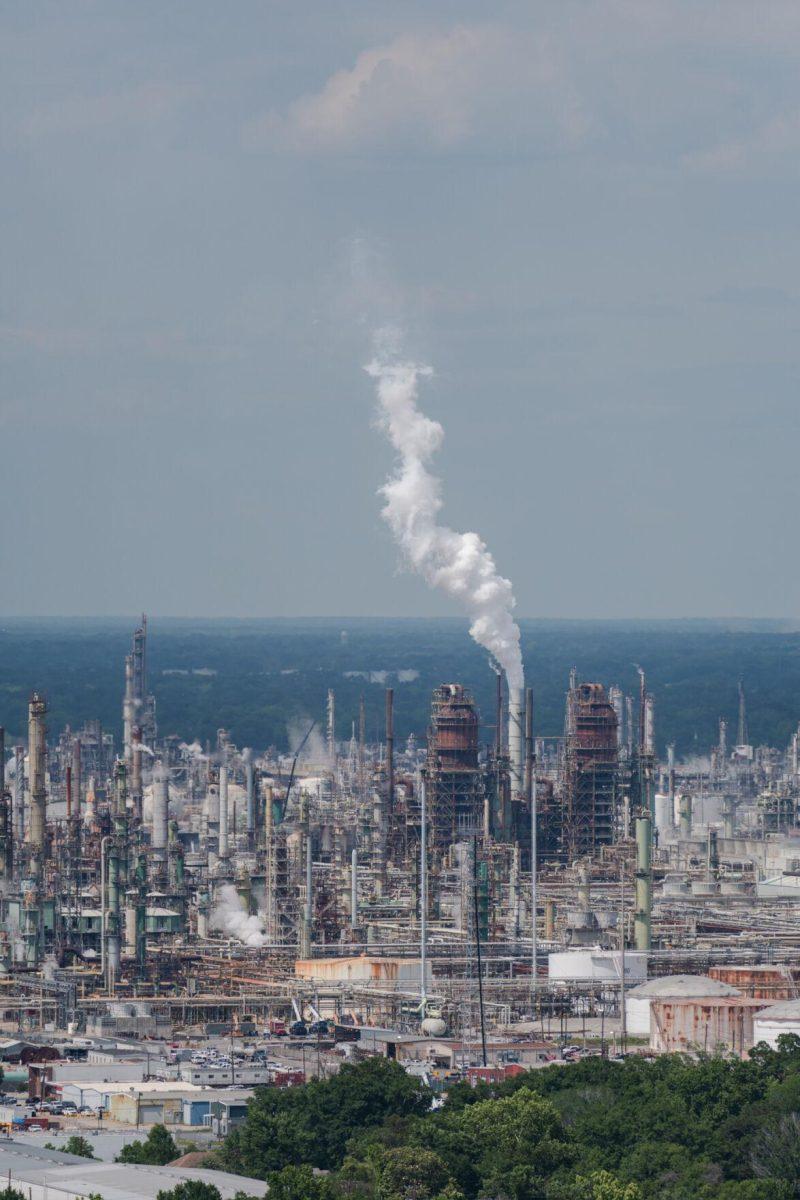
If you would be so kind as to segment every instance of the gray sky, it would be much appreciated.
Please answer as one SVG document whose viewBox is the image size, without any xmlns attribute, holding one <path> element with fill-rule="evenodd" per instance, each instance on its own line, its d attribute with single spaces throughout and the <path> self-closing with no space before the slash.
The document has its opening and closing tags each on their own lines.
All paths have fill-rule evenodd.
<svg viewBox="0 0 800 1200">
<path fill-rule="evenodd" d="M 2 6 L 0 52 L 0 434 L 3 446 L 0 612 L 62 614 L 133 612 L 197 615 L 436 614 L 453 608 L 399 568 L 376 494 L 392 455 L 374 426 L 372 383 L 363 372 L 373 328 L 391 319 L 404 324 L 409 352 L 436 367 L 420 403 L 447 431 L 439 462 L 450 525 L 478 529 L 515 587 L 521 616 L 796 615 L 800 560 L 794 546 L 798 498 L 800 7 L 795 0 L 603 0 L 502 3 L 399 0 L 156 0 L 32 0 Z"/>
</svg>

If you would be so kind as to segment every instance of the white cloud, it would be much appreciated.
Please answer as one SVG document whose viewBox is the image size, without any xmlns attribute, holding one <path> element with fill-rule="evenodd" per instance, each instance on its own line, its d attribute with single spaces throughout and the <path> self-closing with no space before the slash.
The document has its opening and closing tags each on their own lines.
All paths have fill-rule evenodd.
<svg viewBox="0 0 800 1200">
<path fill-rule="evenodd" d="M 351 151 L 409 145 L 445 150 L 464 145 L 490 128 L 512 138 L 534 126 L 542 138 L 556 146 L 571 145 L 581 140 L 591 124 L 551 40 L 541 35 L 521 34 L 493 25 L 461 26 L 442 33 L 407 33 L 386 44 L 362 51 L 351 68 L 335 71 L 319 91 L 301 96 L 283 112 L 273 110 L 246 125 L 244 142 L 252 148 L 273 145 L 304 151 Z"/>
</svg>

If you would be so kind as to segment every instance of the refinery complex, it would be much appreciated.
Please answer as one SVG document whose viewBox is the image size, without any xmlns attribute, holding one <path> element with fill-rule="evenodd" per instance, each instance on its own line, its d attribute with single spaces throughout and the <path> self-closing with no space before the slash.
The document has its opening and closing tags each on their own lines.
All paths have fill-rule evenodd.
<svg viewBox="0 0 800 1200">
<path fill-rule="evenodd" d="M 352 1054 L 385 1053 L 425 1070 L 461 1073 L 547 1063 L 576 1048 L 595 1053 L 719 1050 L 739 1055 L 800 1025 L 800 938 L 795 915 L 800 889 L 800 751 L 796 734 L 787 748 L 750 745 L 744 687 L 735 732 L 720 721 L 718 742 L 695 764 L 656 754 L 657 713 L 642 669 L 637 695 L 573 671 L 566 680 L 563 735 L 539 737 L 532 689 L 509 689 L 498 672 L 494 711 L 479 712 L 467 688 L 445 681 L 432 693 L 429 726 L 399 745 L 394 736 L 393 690 L 385 691 L 385 723 L 379 743 L 366 740 L 363 702 L 359 722 L 342 729 L 333 690 L 293 754 L 237 745 L 222 727 L 213 744 L 185 743 L 159 727 L 147 675 L 147 622 L 143 619 L 119 668 L 122 741 L 95 721 L 79 729 L 50 729 L 46 694 L 29 696 L 26 742 L 3 746 L 0 818 L 0 1016 L 6 1036 L 43 1049 L 100 1043 L 147 1047 L 149 1073 L 162 1086 L 241 1086 L 330 1072 Z M 122 1101 L 98 1088 L 97 1103 L 124 1121 Z M 164 1045 L 194 1047 L 169 1073 Z"/>
</svg>

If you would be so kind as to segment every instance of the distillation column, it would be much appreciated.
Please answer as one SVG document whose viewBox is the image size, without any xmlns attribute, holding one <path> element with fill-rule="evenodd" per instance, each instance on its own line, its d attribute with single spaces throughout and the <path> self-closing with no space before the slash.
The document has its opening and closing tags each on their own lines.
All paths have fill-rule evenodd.
<svg viewBox="0 0 800 1200">
<path fill-rule="evenodd" d="M 29 767 L 30 808 L 29 841 L 32 873 L 36 877 L 41 877 L 45 846 L 46 822 L 46 793 L 45 782 L 46 760 L 46 731 L 45 727 L 46 701 L 38 693 L 34 693 L 29 704 L 28 745 Z"/>
<path fill-rule="evenodd" d="M 508 735 L 509 767 L 512 798 L 520 796 L 524 791 L 525 701 L 525 688 L 509 688 Z"/>
</svg>

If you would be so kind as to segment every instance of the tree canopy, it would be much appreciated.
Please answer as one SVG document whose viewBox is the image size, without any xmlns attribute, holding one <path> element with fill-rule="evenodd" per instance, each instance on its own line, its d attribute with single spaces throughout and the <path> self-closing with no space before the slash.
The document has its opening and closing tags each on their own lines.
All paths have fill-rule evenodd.
<svg viewBox="0 0 800 1200">
<path fill-rule="evenodd" d="M 694 1060 L 676 1054 L 651 1061 L 632 1055 L 620 1063 L 592 1057 L 573 1064 L 529 1071 L 501 1084 L 456 1085 L 439 1108 L 431 1109 L 431 1094 L 395 1063 L 376 1058 L 345 1067 L 335 1078 L 288 1090 L 259 1089 L 243 1126 L 225 1141 L 220 1165 L 269 1182 L 272 1200 L 791 1200 L 800 1193 L 800 1038 L 788 1037 L 775 1052 L 762 1045 L 746 1061 L 712 1056 Z"/>
</svg>

